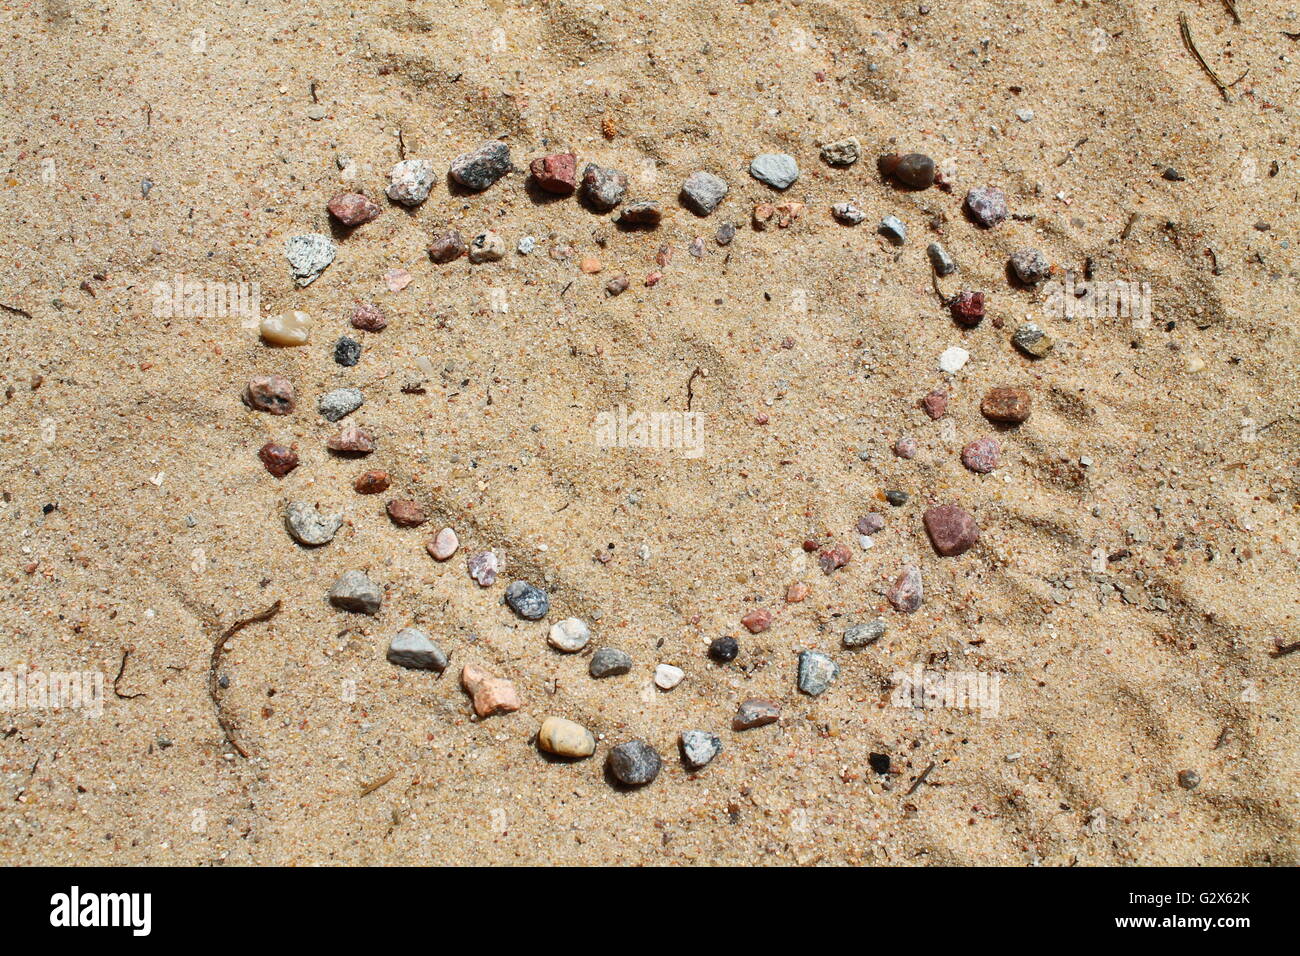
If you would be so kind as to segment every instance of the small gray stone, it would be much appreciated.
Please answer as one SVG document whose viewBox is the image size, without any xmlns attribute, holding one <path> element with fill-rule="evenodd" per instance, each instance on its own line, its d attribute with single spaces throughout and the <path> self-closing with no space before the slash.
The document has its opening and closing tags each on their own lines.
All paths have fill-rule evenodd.
<svg viewBox="0 0 1300 956">
<path fill-rule="evenodd" d="M 692 770 L 698 770 L 704 767 L 722 751 L 722 742 L 718 735 L 700 730 L 682 731 L 679 737 L 680 748 L 685 764 Z"/>
<path fill-rule="evenodd" d="M 906 239 L 906 227 L 904 223 L 895 216 L 889 215 L 882 220 L 879 227 L 879 232 L 887 237 L 895 244 L 900 245 L 904 243 Z"/>
<path fill-rule="evenodd" d="M 351 570 L 344 573 L 336 582 L 331 589 L 328 596 L 331 603 L 340 609 L 372 615 L 378 612 L 382 604 L 383 590 L 363 572 L 358 570 Z"/>
<path fill-rule="evenodd" d="M 883 620 L 877 620 L 856 624 L 845 630 L 843 637 L 843 645 L 847 648 L 857 648 L 873 644 L 886 634 L 887 626 Z"/>
<path fill-rule="evenodd" d="M 782 190 L 789 188 L 799 177 L 799 170 L 795 159 L 788 154 L 764 153 L 755 157 L 750 165 L 750 172 L 753 177 L 775 189 Z"/>
<path fill-rule="evenodd" d="M 335 536 L 343 521 L 343 515 L 322 516 L 314 504 L 302 501 L 294 501 L 287 505 L 285 515 L 285 524 L 289 534 L 301 544 L 314 547 L 328 543 Z"/>
<path fill-rule="evenodd" d="M 433 185 L 435 176 L 431 161 L 420 159 L 407 159 L 396 164 L 390 172 L 390 183 L 385 192 L 392 201 L 410 207 L 423 203 L 427 198 Z"/>
<path fill-rule="evenodd" d="M 509 147 L 503 142 L 493 141 L 484 144 L 475 150 L 461 155 L 452 161 L 449 171 L 452 179 L 464 187 L 476 191 L 485 190 L 512 170 Z"/>
<path fill-rule="evenodd" d="M 728 193 L 728 185 L 722 178 L 707 172 L 699 171 L 688 177 L 682 187 L 682 197 L 685 204 L 699 215 L 706 216 L 712 213 Z"/>
<path fill-rule="evenodd" d="M 1010 258 L 1010 264 L 1018 279 L 1025 284 L 1032 285 L 1040 283 L 1050 276 L 1050 264 L 1046 258 L 1039 250 L 1030 248 L 1016 250 Z"/>
<path fill-rule="evenodd" d="M 400 630 L 391 640 L 387 652 L 387 660 L 396 665 L 414 669 L 435 670 L 442 673 L 448 663 L 448 658 L 444 651 L 430 639 L 426 633 L 413 627 Z"/>
<path fill-rule="evenodd" d="M 825 692 L 838 675 L 840 670 L 837 664 L 828 656 L 820 652 L 808 650 L 800 653 L 798 664 L 798 686 L 801 691 L 811 696 L 817 696 Z"/>
<path fill-rule="evenodd" d="M 936 242 L 928 245 L 927 254 L 935 274 L 941 277 L 949 275 L 957 271 L 957 265 L 952 257 L 942 245 Z"/>
<path fill-rule="evenodd" d="M 887 598 L 892 606 L 901 613 L 911 613 L 917 611 L 923 602 L 923 585 L 920 569 L 912 565 L 907 565 L 901 572 L 887 593 Z"/>
<path fill-rule="evenodd" d="M 290 237 L 286 242 L 285 253 L 290 263 L 292 275 L 297 286 L 304 287 L 310 284 L 332 263 L 336 254 L 336 246 L 329 237 L 316 233 L 308 233 Z"/>
<path fill-rule="evenodd" d="M 1035 323 L 1029 322 L 1021 325 L 1015 330 L 1011 338 L 1011 342 L 1018 350 L 1034 358 L 1041 358 L 1047 355 L 1052 349 L 1054 345 L 1053 339 Z"/>
<path fill-rule="evenodd" d="M 734 238 L 736 231 L 735 224 L 729 221 L 722 224 L 715 235 L 715 240 L 719 246 L 726 246 L 730 244 Z"/>
<path fill-rule="evenodd" d="M 974 187 L 969 190 L 964 201 L 965 208 L 975 222 L 982 227 L 991 228 L 1006 220 L 1009 213 L 1004 192 L 996 187 Z"/>
<path fill-rule="evenodd" d="M 321 396 L 318 401 L 318 410 L 322 417 L 332 422 L 338 421 L 362 406 L 364 400 L 362 392 L 358 389 L 349 387 L 335 389 Z"/>
<path fill-rule="evenodd" d="M 662 766 L 661 758 L 656 749 L 643 740 L 633 740 L 618 745 L 611 749 L 608 758 L 608 765 L 611 772 L 618 781 L 629 786 L 641 786 L 651 783 L 657 776 Z"/>
<path fill-rule="evenodd" d="M 468 257 L 471 263 L 480 264 L 486 262 L 498 261 L 505 255 L 506 247 L 502 238 L 495 232 L 488 230 L 474 237 L 469 246 Z"/>
<path fill-rule="evenodd" d="M 837 221 L 849 225 L 858 225 L 866 218 L 865 213 L 857 206 L 849 202 L 839 202 L 832 205 L 832 214 Z"/>
<path fill-rule="evenodd" d="M 363 348 L 360 343 L 350 337 L 342 336 L 336 342 L 333 355 L 336 363 L 345 367 L 353 367 L 359 362 Z"/>
<path fill-rule="evenodd" d="M 538 620 L 546 616 L 549 610 L 549 599 L 545 591 L 520 580 L 511 583 L 505 590 L 505 602 L 519 616 L 528 620 Z"/>
<path fill-rule="evenodd" d="M 595 679 L 626 674 L 631 670 L 633 663 L 631 656 L 625 652 L 614 648 L 602 647 L 593 654 L 589 666 L 589 673 Z"/>
<path fill-rule="evenodd" d="M 620 203 L 626 194 L 628 184 L 626 175 L 617 169 L 602 167 L 590 162 L 584 168 L 581 181 L 580 195 L 591 207 L 600 212 L 608 212 Z"/>
<path fill-rule="evenodd" d="M 824 144 L 821 148 L 820 154 L 823 161 L 832 166 L 848 166 L 857 162 L 861 154 L 861 146 L 859 140 L 855 137 L 850 137 L 845 139 Z"/>
</svg>

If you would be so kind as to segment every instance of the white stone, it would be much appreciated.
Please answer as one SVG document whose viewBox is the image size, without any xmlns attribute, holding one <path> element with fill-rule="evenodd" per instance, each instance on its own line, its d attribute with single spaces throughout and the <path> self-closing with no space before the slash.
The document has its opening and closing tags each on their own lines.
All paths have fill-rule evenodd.
<svg viewBox="0 0 1300 956">
<path fill-rule="evenodd" d="M 957 372 L 966 364 L 970 357 L 970 353 L 960 347 L 952 346 L 943 352 L 939 358 L 939 366 L 942 371 L 952 374 Z"/>
<path fill-rule="evenodd" d="M 654 679 L 656 685 L 664 690 L 671 690 L 681 683 L 685 676 L 684 671 L 676 666 L 661 663 L 656 667 Z"/>
<path fill-rule="evenodd" d="M 553 624 L 549 630 L 548 641 L 553 648 L 568 653 L 575 653 L 582 650 L 588 643 L 591 637 L 591 632 L 585 622 L 578 618 L 572 617 Z"/>
</svg>

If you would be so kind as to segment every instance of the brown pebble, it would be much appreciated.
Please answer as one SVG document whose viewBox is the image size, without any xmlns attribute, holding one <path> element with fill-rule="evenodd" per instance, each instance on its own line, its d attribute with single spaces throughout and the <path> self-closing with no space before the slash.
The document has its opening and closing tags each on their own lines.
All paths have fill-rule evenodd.
<svg viewBox="0 0 1300 956">
<path fill-rule="evenodd" d="M 352 326 L 360 330 L 378 332 L 384 329 L 388 323 L 383 311 L 374 303 L 357 303 L 351 318 Z"/>
<path fill-rule="evenodd" d="M 457 230 L 452 229 L 435 238 L 427 250 L 430 259 L 436 263 L 443 264 L 450 262 L 466 254 L 467 246 L 461 234 Z"/>
<path fill-rule="evenodd" d="M 617 296 L 626 290 L 629 286 L 629 279 L 624 275 L 620 275 L 610 279 L 606 284 L 605 289 L 608 296 Z"/>
<path fill-rule="evenodd" d="M 923 523 L 935 549 L 941 556 L 957 556 L 968 550 L 979 541 L 980 531 L 973 517 L 958 505 L 949 504 L 930 508 L 923 514 Z"/>
<path fill-rule="evenodd" d="M 425 511 L 417 501 L 406 499 L 397 499 L 388 502 L 386 508 L 388 515 L 394 524 L 403 527 L 416 527 L 426 522 L 428 517 Z"/>
<path fill-rule="evenodd" d="M 300 462 L 297 455 L 290 447 L 272 442 L 268 442 L 261 447 L 258 453 L 260 459 L 269 473 L 276 477 L 283 477 L 296 468 Z"/>
<path fill-rule="evenodd" d="M 589 257 L 583 259 L 579 264 L 579 270 L 586 274 L 592 274 L 599 273 L 602 268 L 601 262 L 597 259 Z"/>
<path fill-rule="evenodd" d="M 915 189 L 927 189 L 936 181 L 935 164 L 931 158 L 923 154 L 915 153 L 900 155 L 896 153 L 882 156 L 877 161 L 878 171 L 885 177 L 899 184 Z"/>
<path fill-rule="evenodd" d="M 355 491 L 360 494 L 377 494 L 387 490 L 390 485 L 389 475 L 384 470 L 372 469 L 361 474 L 354 481 L 353 486 Z"/>
<path fill-rule="evenodd" d="M 261 375 L 251 378 L 243 393 L 242 399 L 248 407 L 274 415 L 287 415 L 294 411 L 296 404 L 294 389 L 289 380 L 282 375 Z"/>
<path fill-rule="evenodd" d="M 785 597 L 786 603 L 798 603 L 803 601 L 809 594 L 811 589 L 806 583 L 800 582 L 795 582 L 788 586 Z"/>
<path fill-rule="evenodd" d="M 984 293 L 976 291 L 961 291 L 953 299 L 950 308 L 953 319 L 963 326 L 969 328 L 977 327 L 982 321 L 985 315 L 985 308 Z"/>
<path fill-rule="evenodd" d="M 1031 397 L 1025 390 L 1011 387 L 998 387 L 990 390 L 981 402 L 981 411 L 988 419 L 997 422 L 1018 424 L 1028 420 L 1031 410 Z"/>
<path fill-rule="evenodd" d="M 844 543 L 839 543 L 822 551 L 818 558 L 819 564 L 824 573 L 828 574 L 848 564 L 852 556 L 852 552 Z"/>
<path fill-rule="evenodd" d="M 772 616 L 771 612 L 765 609 L 758 609 L 742 617 L 741 622 L 751 633 L 760 633 L 767 630 L 770 626 L 772 620 Z"/>
<path fill-rule="evenodd" d="M 356 455 L 366 455 L 374 451 L 376 446 L 373 437 L 367 432 L 355 425 L 346 425 L 338 432 L 327 440 L 326 445 L 330 450 L 338 453 Z"/>
<path fill-rule="evenodd" d="M 770 724 L 778 720 L 781 712 L 779 704 L 773 700 L 762 698 L 749 698 L 740 704 L 732 722 L 732 730 L 745 730 Z"/>
<path fill-rule="evenodd" d="M 331 198 L 326 206 L 329 214 L 343 225 L 351 227 L 370 222 L 379 216 L 382 211 L 381 207 L 361 193 L 340 193 Z"/>
<path fill-rule="evenodd" d="M 943 417 L 947 410 L 949 401 L 949 397 L 946 391 L 937 389 L 927 394 L 921 401 L 921 406 L 929 418 L 937 420 Z"/>
</svg>

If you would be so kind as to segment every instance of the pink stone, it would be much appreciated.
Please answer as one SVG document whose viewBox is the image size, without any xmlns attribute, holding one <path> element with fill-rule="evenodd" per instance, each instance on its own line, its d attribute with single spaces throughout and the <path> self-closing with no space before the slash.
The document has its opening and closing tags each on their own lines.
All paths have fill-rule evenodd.
<svg viewBox="0 0 1300 956">
<path fill-rule="evenodd" d="M 375 450 L 375 443 L 373 438 L 369 433 L 354 425 L 347 425 L 334 435 L 327 439 L 326 446 L 332 451 L 345 454 L 362 455 L 369 454 Z"/>
<path fill-rule="evenodd" d="M 574 191 L 576 184 L 576 156 L 571 153 L 561 153 L 547 156 L 532 160 L 530 164 L 530 173 L 537 186 L 545 191 L 562 195 L 569 195 Z"/>
<path fill-rule="evenodd" d="M 329 200 L 327 207 L 329 214 L 345 226 L 355 226 L 369 222 L 378 217 L 382 211 L 378 205 L 361 193 L 342 193 L 336 195 Z"/>
<path fill-rule="evenodd" d="M 917 442 L 912 438 L 908 436 L 900 436 L 896 441 L 893 447 L 893 451 L 895 455 L 901 458 L 909 460 L 914 458 L 917 452 Z"/>
<path fill-rule="evenodd" d="M 467 563 L 470 576 L 482 587 L 487 587 L 495 583 L 500 566 L 500 562 L 496 554 L 490 550 L 473 555 L 469 558 Z"/>
<path fill-rule="evenodd" d="M 395 292 L 403 291 L 411 282 L 413 278 L 407 269 L 399 268 L 393 268 L 388 270 L 384 274 L 385 282 L 390 291 Z"/>
<path fill-rule="evenodd" d="M 295 392 L 292 385 L 288 379 L 280 375 L 259 375 L 251 378 L 242 395 L 243 402 L 250 408 L 274 415 L 286 415 L 292 413 L 296 406 Z"/>
<path fill-rule="evenodd" d="M 921 405 L 926 414 L 933 420 L 937 420 L 943 417 L 947 410 L 949 399 L 948 393 L 940 389 L 936 389 L 927 394 L 922 400 Z"/>
<path fill-rule="evenodd" d="M 771 612 L 765 609 L 758 609 L 742 617 L 741 622 L 751 633 L 759 633 L 767 630 L 770 626 L 772 620 L 772 616 Z"/>
<path fill-rule="evenodd" d="M 972 471 L 982 474 L 991 473 L 999 465 L 1000 443 L 993 437 L 983 437 L 967 444 L 961 451 L 961 459 L 964 465 Z"/>
<path fill-rule="evenodd" d="M 444 561 L 453 556 L 459 547 L 459 539 L 453 529 L 448 527 L 440 530 L 426 547 L 429 554 L 438 561 Z"/>
<path fill-rule="evenodd" d="M 885 523 L 883 517 L 876 512 L 872 512 L 859 518 L 856 524 L 856 528 L 859 534 L 868 536 L 873 535 L 883 530 Z"/>
<path fill-rule="evenodd" d="M 851 550 L 843 542 L 821 551 L 818 557 L 819 564 L 824 573 L 828 574 L 848 564 L 852 556 Z"/>
<path fill-rule="evenodd" d="M 904 613 L 913 613 L 921 606 L 923 599 L 923 589 L 920 569 L 914 566 L 909 565 L 904 568 L 887 593 L 887 598 L 892 606 L 898 611 Z"/>
<path fill-rule="evenodd" d="M 475 713 L 481 718 L 500 713 L 517 711 L 521 705 L 512 681 L 492 676 L 482 668 L 472 664 L 463 666 L 461 677 L 462 686 L 471 695 Z"/>
<path fill-rule="evenodd" d="M 351 324 L 357 329 L 376 332 L 380 331 L 388 325 L 387 320 L 382 310 L 373 303 L 357 303 L 351 318 Z"/>
<path fill-rule="evenodd" d="M 980 532 L 978 526 L 972 516 L 959 506 L 948 504 L 928 509 L 923 516 L 923 522 L 935 549 L 941 556 L 957 556 L 968 550 L 979 540 Z"/>
</svg>

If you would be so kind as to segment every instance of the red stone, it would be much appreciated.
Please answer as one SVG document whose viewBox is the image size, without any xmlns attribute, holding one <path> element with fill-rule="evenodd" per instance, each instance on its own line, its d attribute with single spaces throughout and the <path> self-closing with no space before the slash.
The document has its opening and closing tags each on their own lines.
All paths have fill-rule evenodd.
<svg viewBox="0 0 1300 956">
<path fill-rule="evenodd" d="M 387 512 L 394 524 L 403 527 L 417 527 L 429 519 L 426 513 L 417 501 L 403 499 L 388 501 Z"/>
<path fill-rule="evenodd" d="M 932 420 L 939 420 L 947 411 L 949 400 L 948 392 L 940 389 L 936 389 L 927 394 L 922 400 L 921 407 Z"/>
<path fill-rule="evenodd" d="M 842 542 L 822 551 L 818 558 L 819 564 L 824 573 L 829 574 L 835 570 L 848 564 L 852 556 L 851 550 Z"/>
<path fill-rule="evenodd" d="M 277 477 L 283 477 L 296 468 L 300 462 L 296 453 L 289 447 L 272 442 L 266 442 L 257 454 L 268 472 Z"/>
<path fill-rule="evenodd" d="M 387 490 L 390 485 L 389 475 L 382 470 L 374 469 L 363 473 L 354 480 L 353 486 L 355 491 L 360 494 L 377 494 Z"/>
<path fill-rule="evenodd" d="M 767 630 L 770 626 L 772 620 L 772 616 L 771 612 L 765 609 L 760 609 L 751 612 L 743 617 L 740 622 L 752 633 L 759 633 Z"/>
<path fill-rule="evenodd" d="M 970 549 L 979 539 L 980 531 L 973 517 L 959 506 L 949 504 L 928 509 L 923 516 L 924 525 L 935 549 L 941 556 L 957 556 Z"/>
<path fill-rule="evenodd" d="M 999 387 L 990 390 L 981 402 L 981 412 L 992 421 L 1015 424 L 1022 423 L 1029 418 L 1031 410 L 1031 397 L 1025 390 L 1011 387 Z"/>
<path fill-rule="evenodd" d="M 961 452 L 961 459 L 964 465 L 972 471 L 982 474 L 990 473 L 998 466 L 1000 454 L 1000 445 L 996 439 L 991 437 L 984 437 L 971 442 L 964 446 Z"/>
<path fill-rule="evenodd" d="M 576 155 L 560 153 L 534 159 L 530 164 L 530 173 L 537 186 L 545 191 L 562 195 L 570 195 L 576 188 Z"/>
<path fill-rule="evenodd" d="M 383 311 L 373 303 L 358 303 L 355 308 L 351 320 L 352 326 L 361 330 L 377 332 L 385 328 L 388 323 Z"/>
<path fill-rule="evenodd" d="M 892 606 L 901 613 L 912 613 L 919 609 L 923 601 L 923 588 L 920 570 L 916 566 L 908 565 L 902 571 L 886 594 L 887 598 Z"/>
<path fill-rule="evenodd" d="M 971 327 L 978 326 L 985 316 L 984 294 L 980 292 L 962 291 L 956 296 L 951 305 L 951 312 L 955 321 L 964 326 Z"/>
<path fill-rule="evenodd" d="M 361 193 L 340 193 L 331 198 L 327 205 L 328 212 L 343 225 L 351 227 L 372 221 L 382 213 L 382 208 Z"/>
</svg>

